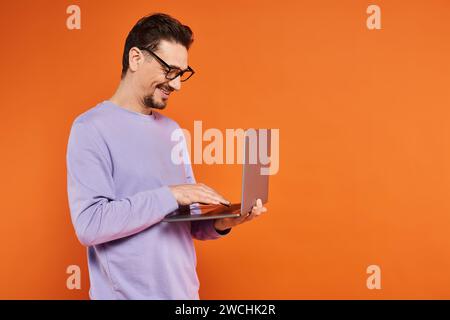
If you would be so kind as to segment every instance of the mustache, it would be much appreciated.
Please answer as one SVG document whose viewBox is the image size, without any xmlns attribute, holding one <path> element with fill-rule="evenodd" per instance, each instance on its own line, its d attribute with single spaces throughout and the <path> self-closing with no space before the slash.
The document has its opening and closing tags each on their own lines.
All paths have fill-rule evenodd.
<svg viewBox="0 0 450 320">
<path fill-rule="evenodd" d="M 174 89 L 168 86 L 162 85 L 157 85 L 159 86 L 155 86 L 158 88 L 164 90 L 168 92 L 173 92 L 174 90 Z"/>
</svg>

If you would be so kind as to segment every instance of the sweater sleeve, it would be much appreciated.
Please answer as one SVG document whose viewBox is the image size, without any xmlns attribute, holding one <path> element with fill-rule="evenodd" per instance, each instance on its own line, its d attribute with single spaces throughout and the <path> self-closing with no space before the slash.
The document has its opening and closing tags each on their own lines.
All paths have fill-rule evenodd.
<svg viewBox="0 0 450 320">
<path fill-rule="evenodd" d="M 159 222 L 168 214 L 178 208 L 178 204 L 170 189 L 166 186 L 140 192 L 122 199 L 116 199 L 112 174 L 113 167 L 106 144 L 92 123 L 76 122 L 72 126 L 69 138 L 66 157 L 67 165 L 67 180 L 68 196 L 71 218 L 78 238 L 83 245 L 90 246 L 107 242 L 135 234 Z"/>
<path fill-rule="evenodd" d="M 191 221 L 191 233 L 192 237 L 198 240 L 212 240 L 220 238 L 224 236 L 230 232 L 232 228 L 222 231 L 215 230 L 214 223 L 215 220 L 211 219 L 212 220 L 207 220 Z M 188 153 L 187 152 L 187 147 L 184 143 L 185 148 L 184 149 L 184 154 L 185 164 L 184 162 L 186 178 L 186 183 L 190 183 L 195 184 L 196 182 L 192 168 L 191 164 L 187 161 L 186 161 Z M 193 206 L 190 210 L 200 210 Z"/>
</svg>

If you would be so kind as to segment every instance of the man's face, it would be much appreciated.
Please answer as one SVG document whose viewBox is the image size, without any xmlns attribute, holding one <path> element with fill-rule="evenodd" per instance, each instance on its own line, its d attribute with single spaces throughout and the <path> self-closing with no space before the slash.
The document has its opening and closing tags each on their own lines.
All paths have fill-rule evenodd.
<svg viewBox="0 0 450 320">
<path fill-rule="evenodd" d="M 141 52 L 146 55 L 145 60 L 140 65 L 136 73 L 136 81 L 138 97 L 145 106 L 149 108 L 164 109 L 171 93 L 175 90 L 179 90 L 181 87 L 180 77 L 170 80 L 166 79 L 166 73 L 167 69 L 155 58 L 143 50 Z M 188 53 L 186 48 L 182 45 L 174 42 L 170 42 L 165 40 L 161 40 L 159 46 L 154 52 L 157 55 L 169 65 L 173 67 L 177 67 L 182 70 L 188 68 Z"/>
</svg>

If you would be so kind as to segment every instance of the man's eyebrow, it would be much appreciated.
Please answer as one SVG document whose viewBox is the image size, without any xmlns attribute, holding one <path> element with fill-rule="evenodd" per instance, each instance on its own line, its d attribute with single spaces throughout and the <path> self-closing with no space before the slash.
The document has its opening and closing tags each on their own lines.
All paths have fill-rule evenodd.
<svg viewBox="0 0 450 320">
<path fill-rule="evenodd" d="M 172 68 L 176 68 L 180 70 L 186 70 L 188 67 L 184 69 L 176 65 L 172 65 L 170 64 L 168 65 Z"/>
<path fill-rule="evenodd" d="M 176 68 L 182 70 L 182 68 L 178 66 L 169 64 L 170 67 L 172 68 Z"/>
</svg>

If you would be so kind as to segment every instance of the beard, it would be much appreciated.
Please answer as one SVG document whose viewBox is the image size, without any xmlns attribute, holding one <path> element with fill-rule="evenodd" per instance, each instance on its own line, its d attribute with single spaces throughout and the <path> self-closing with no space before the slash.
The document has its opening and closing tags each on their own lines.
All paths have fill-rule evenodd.
<svg viewBox="0 0 450 320">
<path fill-rule="evenodd" d="M 163 109 L 166 107 L 166 103 L 164 102 L 156 102 L 155 99 L 154 94 L 150 94 L 152 95 L 147 95 L 143 97 L 142 102 L 147 108 L 153 108 L 162 110 Z"/>
<path fill-rule="evenodd" d="M 142 100 L 142 103 L 148 108 L 153 108 L 161 110 L 165 108 L 167 104 L 168 103 L 163 101 L 161 102 L 157 102 L 155 99 L 155 93 L 153 93 L 149 95 L 145 95 Z M 172 90 L 165 88 L 166 90 L 170 92 Z"/>
</svg>

